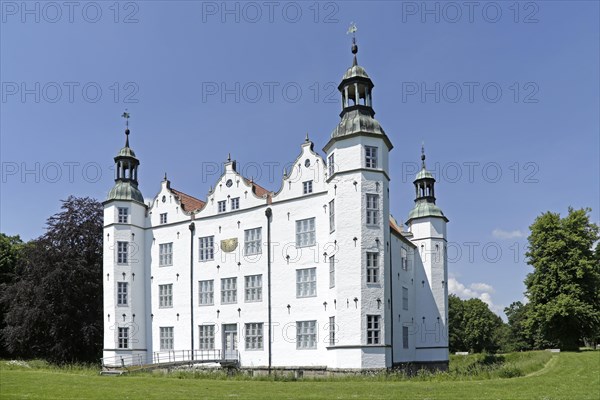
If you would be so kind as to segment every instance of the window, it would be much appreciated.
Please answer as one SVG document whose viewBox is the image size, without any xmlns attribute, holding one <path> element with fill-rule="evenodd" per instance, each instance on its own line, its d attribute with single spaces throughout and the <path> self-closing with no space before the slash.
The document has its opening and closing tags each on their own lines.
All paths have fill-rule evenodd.
<svg viewBox="0 0 600 400">
<path fill-rule="evenodd" d="M 407 253 L 406 249 L 402 248 L 401 249 L 401 269 L 407 271 L 408 269 L 408 260 Z"/>
<path fill-rule="evenodd" d="M 408 349 L 409 347 L 409 327 L 407 326 L 403 326 L 402 329 L 402 333 L 403 347 L 404 349 Z"/>
<path fill-rule="evenodd" d="M 262 252 L 261 242 L 262 238 L 262 228 L 258 228 L 250 229 L 244 231 L 245 244 L 244 249 L 245 255 L 252 255 L 261 254 Z"/>
<path fill-rule="evenodd" d="M 329 203 L 329 223 L 330 233 L 335 231 L 335 205 L 334 200 L 331 200 Z"/>
<path fill-rule="evenodd" d="M 221 213 L 226 211 L 226 201 L 224 200 L 222 201 L 218 201 L 218 212 Z"/>
<path fill-rule="evenodd" d="M 199 325 L 199 346 L 200 350 L 214 350 L 215 346 L 215 325 Z"/>
<path fill-rule="evenodd" d="M 331 288 L 335 287 L 335 256 L 331 256 L 330 258 L 329 256 L 329 287 Z"/>
<path fill-rule="evenodd" d="M 125 327 L 119 327 L 118 330 L 118 348 L 124 348 L 124 349 L 128 348 L 129 340 L 129 328 Z"/>
<path fill-rule="evenodd" d="M 123 207 L 119 207 L 118 210 L 118 223 L 128 223 L 128 208 Z"/>
<path fill-rule="evenodd" d="M 378 215 L 379 205 L 379 195 L 373 194 L 366 194 L 366 225 L 378 225 L 379 221 Z"/>
<path fill-rule="evenodd" d="M 231 201 L 231 210 L 235 210 L 239 209 L 239 197 L 235 198 L 232 198 Z"/>
<path fill-rule="evenodd" d="M 316 268 L 309 268 L 307 269 L 299 269 L 295 272 L 297 272 L 297 282 L 296 280 L 297 296 L 298 298 L 305 297 L 312 297 L 316 296 Z"/>
<path fill-rule="evenodd" d="M 330 346 L 334 346 L 336 342 L 335 333 L 335 317 L 329 317 L 329 344 Z"/>
<path fill-rule="evenodd" d="M 335 172 L 334 154 L 331 154 L 328 158 L 328 176 L 331 177 Z"/>
<path fill-rule="evenodd" d="M 311 180 L 309 181 L 307 181 L 303 182 L 303 194 L 309 194 L 313 192 L 313 181 Z"/>
<path fill-rule="evenodd" d="M 128 260 L 128 242 L 120 241 L 118 242 L 117 243 L 117 263 L 120 264 L 127 264 Z"/>
<path fill-rule="evenodd" d="M 367 344 L 380 344 L 380 315 L 367 315 Z"/>
<path fill-rule="evenodd" d="M 166 284 L 164 285 L 159 285 L 159 308 L 168 308 L 173 306 L 173 301 L 172 284 Z"/>
<path fill-rule="evenodd" d="M 298 321 L 296 326 L 297 328 L 297 349 L 315 349 L 317 344 L 316 340 L 316 321 L 314 320 L 312 321 Z"/>
<path fill-rule="evenodd" d="M 205 280 L 203 281 L 199 281 L 199 305 L 214 305 L 214 280 Z"/>
<path fill-rule="evenodd" d="M 245 346 L 246 350 L 263 350 L 263 323 L 249 323 L 245 325 Z"/>
<path fill-rule="evenodd" d="M 172 264 L 173 243 L 171 242 L 169 243 L 159 244 L 159 266 L 171 266 Z"/>
<path fill-rule="evenodd" d="M 379 254 L 377 253 L 367 252 L 366 255 L 367 264 L 366 265 L 366 273 L 367 271 L 366 280 L 367 283 L 379 283 L 379 270 L 378 259 Z"/>
<path fill-rule="evenodd" d="M 402 287 L 402 304 L 403 310 L 408 310 L 408 288 L 404 287 Z"/>
<path fill-rule="evenodd" d="M 214 236 L 203 237 L 199 238 L 199 253 L 200 261 L 206 261 L 214 259 Z"/>
<path fill-rule="evenodd" d="M 167 213 L 161 213 L 160 216 L 160 224 L 166 224 L 167 222 Z"/>
<path fill-rule="evenodd" d="M 262 275 L 253 275 L 245 277 L 245 302 L 255 302 L 262 301 Z"/>
<path fill-rule="evenodd" d="M 237 303 L 237 278 L 227 278 L 221 279 L 221 303 L 226 304 Z"/>
<path fill-rule="evenodd" d="M 168 350 L 173 350 L 173 327 L 160 327 L 160 349 L 161 351 Z"/>
<path fill-rule="evenodd" d="M 127 300 L 128 296 L 128 283 L 126 282 L 118 282 L 117 285 L 117 305 L 120 306 L 127 306 L 128 302 Z"/>
<path fill-rule="evenodd" d="M 296 221 L 296 247 L 304 247 L 311 246 L 315 244 L 315 218 L 310 218 L 308 219 L 300 220 Z"/>
<path fill-rule="evenodd" d="M 377 147 L 367 146 L 365 146 L 365 162 L 366 168 L 377 168 Z"/>
</svg>

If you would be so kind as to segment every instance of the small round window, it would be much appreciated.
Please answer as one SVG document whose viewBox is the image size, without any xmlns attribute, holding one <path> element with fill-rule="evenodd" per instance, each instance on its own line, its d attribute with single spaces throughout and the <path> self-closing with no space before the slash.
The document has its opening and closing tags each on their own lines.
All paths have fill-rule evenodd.
<svg viewBox="0 0 600 400">
<path fill-rule="evenodd" d="M 310 163 L 311 164 L 309 159 L 306 159 L 304 164 L 306 168 L 307 167 L 310 167 Z"/>
<path fill-rule="evenodd" d="M 233 183 L 231 179 L 228 179 L 226 182 L 226 186 L 229 187 L 231 187 Z"/>
</svg>

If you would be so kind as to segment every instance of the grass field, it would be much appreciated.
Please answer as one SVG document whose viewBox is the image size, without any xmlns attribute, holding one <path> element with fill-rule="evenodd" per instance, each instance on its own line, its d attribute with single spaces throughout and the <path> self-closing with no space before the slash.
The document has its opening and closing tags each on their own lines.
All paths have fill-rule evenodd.
<svg viewBox="0 0 600 400">
<path fill-rule="evenodd" d="M 277 379 L 253 379 L 242 376 L 227 378 L 219 374 L 208 377 L 188 372 L 165 375 L 146 373 L 136 375 L 115 377 L 99 376 L 96 369 L 75 366 L 67 368 L 56 368 L 39 361 L 26 363 L 10 361 L 0 361 L 0 398 L 5 399 L 181 399 L 199 398 L 290 399 L 474 399 L 538 399 L 542 400 L 567 399 L 600 399 L 600 351 L 585 351 L 578 353 L 562 353 L 553 355 L 544 352 L 514 353 L 499 358 L 477 355 L 460 358 L 452 357 L 450 372 L 442 374 L 423 374 L 409 379 L 400 375 L 383 375 L 371 377 L 351 377 L 289 381 Z"/>
</svg>

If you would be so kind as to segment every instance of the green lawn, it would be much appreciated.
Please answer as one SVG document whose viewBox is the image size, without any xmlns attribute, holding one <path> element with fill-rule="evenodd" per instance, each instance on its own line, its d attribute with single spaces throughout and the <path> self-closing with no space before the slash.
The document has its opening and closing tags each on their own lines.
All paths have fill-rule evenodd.
<svg viewBox="0 0 600 400">
<path fill-rule="evenodd" d="M 483 399 L 542 399 L 546 400 L 561 399 L 600 399 L 600 352 L 586 351 L 579 353 L 561 353 L 552 356 L 546 366 L 523 377 L 509 378 L 475 379 L 448 377 L 427 377 L 414 380 L 393 380 L 363 378 L 318 380 L 282 381 L 232 379 L 178 379 L 172 376 L 167 377 L 148 374 L 114 377 L 99 376 L 94 371 L 82 369 L 63 370 L 48 368 L 29 368 L 12 365 L 4 361 L 0 363 L 0 398 L 5 399 L 180 399 L 200 398 L 315 399 L 319 398 L 336 399 Z"/>
</svg>

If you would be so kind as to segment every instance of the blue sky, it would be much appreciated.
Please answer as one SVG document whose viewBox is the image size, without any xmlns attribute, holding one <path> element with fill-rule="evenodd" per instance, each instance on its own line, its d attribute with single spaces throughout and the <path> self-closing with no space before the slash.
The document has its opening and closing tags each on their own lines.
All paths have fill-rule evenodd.
<svg viewBox="0 0 600 400">
<path fill-rule="evenodd" d="M 419 161 L 421 142 L 425 142 L 428 166 L 437 177 L 437 202 L 451 221 L 448 228 L 450 289 L 463 297 L 480 297 L 496 311 L 523 297 L 523 279 L 530 270 L 524 259 L 528 227 L 542 211 L 566 213 L 568 207 L 593 207 L 592 218 L 598 223 L 600 206 L 599 47 L 599 3 L 594 1 L 474 2 L 349 1 L 345 2 L 226 2 L 177 1 L 85 2 L 0 2 L 0 76 L 2 84 L 0 121 L 2 174 L 0 231 L 29 240 L 43 234 L 46 218 L 59 210 L 60 200 L 72 194 L 104 199 L 112 184 L 112 158 L 124 143 L 122 112 L 127 108 L 131 114 L 131 144 L 141 161 L 140 184 L 143 195 L 153 197 L 166 171 L 174 187 L 202 199 L 219 174 L 212 171 L 231 153 L 244 172 L 272 191 L 279 188 L 283 167 L 297 157 L 306 131 L 320 150 L 339 120 L 340 102 L 336 88 L 346 68 L 351 65 L 350 38 L 346 33 L 351 21 L 357 23 L 358 59 L 376 83 L 373 95 L 376 116 L 395 146 L 391 154 L 391 211 L 397 219 L 404 222 L 413 203 L 412 180 Z"/>
</svg>

